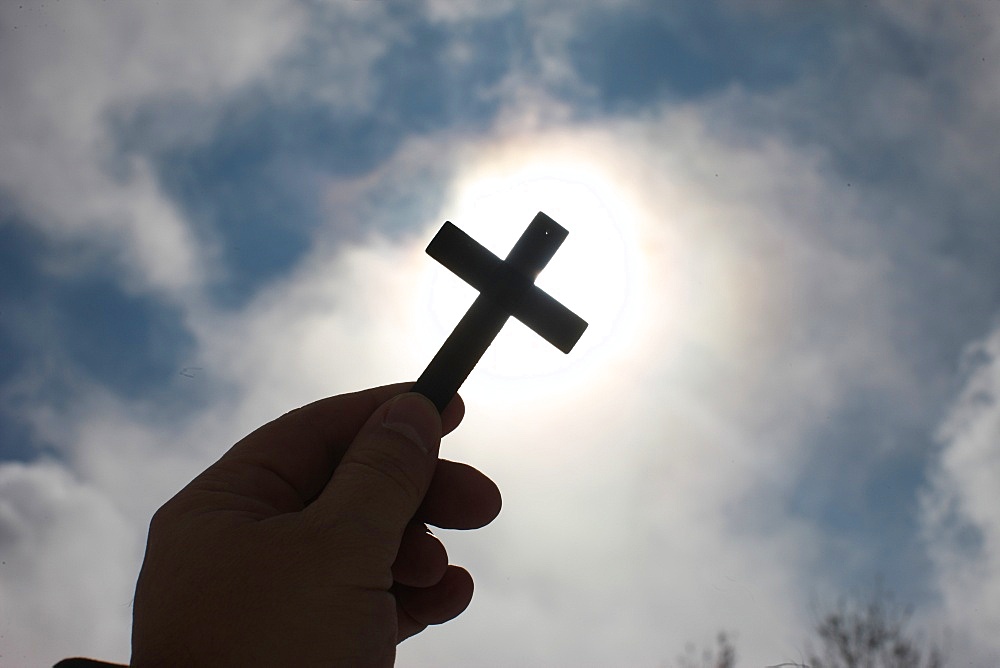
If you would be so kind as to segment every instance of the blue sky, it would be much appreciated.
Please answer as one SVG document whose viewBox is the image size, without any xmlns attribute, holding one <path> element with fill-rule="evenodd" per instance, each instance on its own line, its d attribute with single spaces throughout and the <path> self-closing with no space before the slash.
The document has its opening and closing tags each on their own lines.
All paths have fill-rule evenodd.
<svg viewBox="0 0 1000 668">
<path fill-rule="evenodd" d="M 0 545 L 0 651 L 18 662 L 39 663 L 82 652 L 126 660 L 131 593 L 151 512 L 245 432 L 301 403 L 329 394 L 417 376 L 471 297 L 421 251 L 444 219 L 451 219 L 502 255 L 539 208 L 570 229 L 570 237 L 539 281 L 593 324 L 578 350 L 565 359 L 510 324 L 464 390 L 471 414 L 447 447 L 499 480 L 506 506 L 495 526 L 469 535 L 447 535 L 453 557 L 478 576 L 477 598 L 464 618 L 403 645 L 402 665 L 664 665 L 690 642 L 709 643 L 720 628 L 733 632 L 745 666 L 797 660 L 817 609 L 882 582 L 908 603 L 930 637 L 952 637 L 955 660 L 996 661 L 1000 590 L 999 364 L 1000 262 L 996 66 L 1000 53 L 1000 4 L 884 1 L 849 7 L 776 1 L 756 4 L 608 0 L 577 9 L 546 2 L 273 2 L 169 5 L 92 2 L 7 3 L 0 10 Z"/>
</svg>

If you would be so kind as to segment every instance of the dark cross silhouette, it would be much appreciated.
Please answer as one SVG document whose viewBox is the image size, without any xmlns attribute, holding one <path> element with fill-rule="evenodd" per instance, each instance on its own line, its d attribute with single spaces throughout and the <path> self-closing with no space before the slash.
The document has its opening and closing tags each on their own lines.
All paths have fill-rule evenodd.
<svg viewBox="0 0 1000 668">
<path fill-rule="evenodd" d="M 567 230 L 540 211 L 503 261 L 450 222 L 446 222 L 428 246 L 427 253 L 478 290 L 480 294 L 412 388 L 430 399 L 441 412 L 478 362 L 510 316 L 515 317 L 566 354 L 572 349 L 587 327 L 587 323 L 535 285 L 534 280 L 551 258 L 568 234 Z"/>
</svg>

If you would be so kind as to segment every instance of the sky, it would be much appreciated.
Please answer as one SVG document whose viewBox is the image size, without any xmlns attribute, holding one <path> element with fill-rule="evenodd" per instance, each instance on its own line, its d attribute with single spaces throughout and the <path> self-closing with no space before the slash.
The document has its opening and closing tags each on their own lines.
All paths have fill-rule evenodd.
<svg viewBox="0 0 1000 668">
<path fill-rule="evenodd" d="M 911 627 L 961 666 L 1000 663 L 1000 245 L 1000 3 L 990 0 L 881 0 L 865 3 L 600 0 L 596 2 L 280 0 L 155 3 L 11 0 L 0 4 L 0 665 L 43 665 L 78 654 L 128 661 L 132 594 L 151 513 L 245 433 L 295 407 L 325 396 L 417 377 L 475 293 L 422 252 L 444 220 L 450 220 L 502 257 L 540 209 L 571 232 L 537 284 L 591 323 L 576 349 L 566 356 L 511 321 L 463 388 L 467 419 L 443 444 L 443 456 L 474 464 L 499 483 L 505 507 L 493 525 L 475 532 L 441 532 L 452 558 L 476 577 L 477 593 L 465 615 L 403 643 L 397 661 L 403 666 L 671 666 L 689 643 L 709 646 L 720 629 L 733 637 L 741 666 L 802 661 L 808 636 L 823 612 L 880 584 L 914 612 Z"/>
</svg>

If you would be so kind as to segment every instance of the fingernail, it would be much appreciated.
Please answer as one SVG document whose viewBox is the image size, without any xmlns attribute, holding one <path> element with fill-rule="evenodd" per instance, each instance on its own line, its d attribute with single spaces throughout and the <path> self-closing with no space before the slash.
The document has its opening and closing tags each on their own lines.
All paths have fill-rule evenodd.
<svg viewBox="0 0 1000 668">
<path fill-rule="evenodd" d="M 407 393 L 395 398 L 387 411 L 383 420 L 383 426 L 402 435 L 418 447 L 425 453 L 429 453 L 430 447 L 440 436 L 440 420 L 437 410 L 429 400 L 421 395 L 413 393 Z"/>
</svg>

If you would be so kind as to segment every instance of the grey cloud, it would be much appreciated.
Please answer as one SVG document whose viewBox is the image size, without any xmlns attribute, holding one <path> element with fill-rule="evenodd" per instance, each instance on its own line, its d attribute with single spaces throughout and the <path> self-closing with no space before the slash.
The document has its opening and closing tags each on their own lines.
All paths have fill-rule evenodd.
<svg viewBox="0 0 1000 668">
<path fill-rule="evenodd" d="M 996 493 L 1000 486 L 1000 333 L 996 329 L 989 337 L 969 349 L 967 358 L 970 364 L 968 379 L 940 432 L 942 449 L 932 469 L 931 482 L 923 497 L 922 512 L 926 539 L 944 601 L 945 615 L 961 648 L 958 652 L 978 664 L 994 663 L 1000 658 L 1000 646 L 996 644 L 995 631 L 1000 621 L 1000 520 Z"/>
<path fill-rule="evenodd" d="M 292 4 L 260 2 L 252 6 L 217 4 L 198 12 L 176 5 L 132 5 L 29 3 L 3 5 L 2 23 L 7 26 L 0 59 L 0 84 L 5 92 L 4 112 L 0 117 L 0 136 L 4 137 L 2 190 L 6 209 L 17 211 L 55 239 L 85 240 L 100 249 L 102 260 L 121 264 L 131 288 L 181 293 L 201 283 L 204 260 L 185 221 L 162 193 L 147 164 L 140 160 L 128 161 L 124 178 L 104 170 L 108 139 L 105 114 L 118 105 L 131 106 L 151 95 L 215 95 L 247 83 L 295 37 L 301 17 Z M 230 31 L 226 39 L 219 39 L 219 25 Z"/>
<path fill-rule="evenodd" d="M 570 27 L 537 23 L 538 61 L 516 63 L 492 91 L 503 103 L 493 127 L 433 130 L 399 145 L 374 170 L 328 181 L 331 220 L 293 269 L 269 282 L 241 308 L 223 312 L 195 302 L 183 316 L 198 343 L 194 363 L 218 389 L 202 406 L 167 420 L 139 402 L 82 391 L 78 411 L 39 410 L 37 419 L 72 456 L 68 464 L 16 468 L 38 493 L 61 488 L 90 499 L 79 529 L 56 522 L 53 532 L 83 546 L 83 526 L 132 546 L 142 539 L 142 517 L 222 448 L 266 419 L 320 395 L 398 379 L 406 368 L 417 372 L 430 351 L 399 343 L 419 320 L 411 309 L 423 237 L 448 213 L 448 189 L 476 162 L 510 139 L 542 146 L 555 135 L 603 165 L 634 202 L 651 294 L 635 346 L 614 359 L 614 366 L 549 402 L 520 402 L 481 374 L 468 383 L 469 419 L 447 444 L 448 455 L 480 465 L 499 480 L 509 500 L 497 525 L 472 536 L 447 536 L 455 558 L 481 577 L 477 598 L 465 618 L 406 643 L 400 657 L 417 664 L 614 662 L 626 647 L 635 661 L 667 661 L 689 641 L 722 625 L 736 628 L 744 658 L 761 665 L 795 657 L 795 642 L 807 628 L 810 598 L 828 596 L 877 566 L 878 536 L 838 529 L 801 509 L 803 487 L 835 501 L 863 499 L 877 465 L 927 460 L 926 446 L 907 437 L 931 431 L 949 391 L 957 349 L 983 333 L 994 309 L 995 246 L 983 214 L 995 209 L 995 197 L 981 187 L 996 157 L 992 144 L 988 67 L 974 61 L 996 55 L 992 13 L 983 14 L 968 35 L 958 13 L 982 7 L 958 2 L 938 22 L 930 3 L 880 5 L 878 27 L 841 23 L 832 69 L 808 72 L 782 90 L 761 92 L 734 86 L 694 102 L 665 104 L 610 118 L 580 111 L 592 98 L 563 51 Z M 953 415 L 925 512 L 943 614 L 926 616 L 930 625 L 959 619 L 979 653 L 991 651 L 989 594 L 997 582 L 989 465 L 992 437 L 995 366 L 979 370 Z M 367 230 L 345 245 L 334 228 L 400 218 L 386 192 L 406 191 L 415 174 L 431 192 L 411 233 L 393 235 Z M 890 32 L 914 44 L 943 41 L 948 58 L 918 59 L 919 71 L 886 61 L 900 45 L 880 40 Z M 93 167 L 95 132 L 66 149 L 95 177 L 74 188 L 120 195 L 122 187 Z M 276 59 L 282 44 L 233 75 L 208 75 L 193 91 L 240 86 Z M 141 166 L 129 191 L 164 216 L 170 205 Z M 6 548 L 31 552 L 48 539 L 43 525 L 8 533 Z M 874 397 L 868 418 L 885 429 L 859 429 L 844 405 Z M 342 114 L 362 114 L 372 92 L 362 82 L 343 101 Z M 942 254 L 952 217 L 964 221 L 965 242 Z M 29 571 L 27 581 L 41 587 L 63 563 L 54 560 Z M 135 563 L 107 576 L 117 592 L 128 590 Z M 971 532 L 955 538 L 940 509 L 954 510 Z M 381 35 L 365 45 L 358 70 L 381 53 Z M 890 545 L 901 571 L 921 573 L 905 551 Z M 198 272 L 212 259 L 180 238 Z M 71 582 L 73 600 L 86 609 L 91 593 L 81 582 Z M 907 480 L 899 504 L 915 504 L 918 481 Z M 108 634 L 109 658 L 122 654 L 120 630 Z M 122 614 L 101 607 L 103 623 L 120 625 Z M 976 619 L 958 608 L 967 600 L 980 605 Z M 63 637 L 75 642 L 79 627 L 66 622 Z M 34 595 L 18 589 L 16 599 L 34 605 Z M 107 499 L 133 499 L 127 512 Z M 25 612 L 12 623 L 27 626 L 34 617 Z M 37 173 L 27 192 L 38 199 Z M 188 221 L 169 211 L 181 231 Z M 82 643 L 65 654 L 100 646 Z"/>
</svg>

